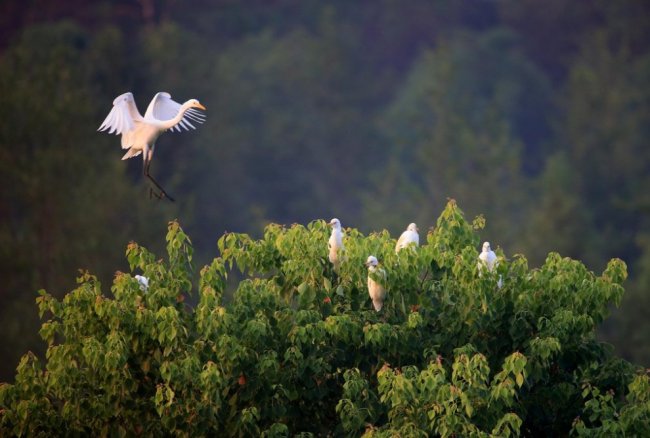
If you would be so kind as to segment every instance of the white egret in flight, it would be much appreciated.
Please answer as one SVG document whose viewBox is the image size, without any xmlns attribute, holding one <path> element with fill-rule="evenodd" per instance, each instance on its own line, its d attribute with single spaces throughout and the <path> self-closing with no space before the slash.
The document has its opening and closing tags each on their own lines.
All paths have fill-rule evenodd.
<svg viewBox="0 0 650 438">
<path fill-rule="evenodd" d="M 415 223 L 410 223 L 407 228 L 401 235 L 398 240 L 396 244 L 395 251 L 397 253 L 403 248 L 407 247 L 413 242 L 415 247 L 419 245 L 419 238 L 418 229 Z"/>
<path fill-rule="evenodd" d="M 334 269 L 338 271 L 339 266 L 342 259 L 342 251 L 344 250 L 343 239 L 343 234 L 340 221 L 336 218 L 333 218 L 327 225 L 332 227 L 332 231 L 330 237 L 328 241 L 329 257 L 330 262 L 334 265 Z"/>
<path fill-rule="evenodd" d="M 151 101 L 143 118 L 137 108 L 132 93 L 128 92 L 119 96 L 114 100 L 112 109 L 97 131 L 106 131 L 110 134 L 122 135 L 121 141 L 122 149 L 129 149 L 122 158 L 123 160 L 143 154 L 143 172 L 161 192 L 155 195 L 159 198 L 167 197 L 170 201 L 174 201 L 150 174 L 149 170 L 155 147 L 155 142 L 162 133 L 168 130 L 174 131 L 197 129 L 190 121 L 202 124 L 205 120 L 205 116 L 196 109 L 207 110 L 197 99 L 191 99 L 182 104 L 172 100 L 170 94 L 165 92 L 158 92 Z"/>
<path fill-rule="evenodd" d="M 374 256 L 370 255 L 365 263 L 368 268 L 368 279 L 367 277 L 368 292 L 373 304 L 374 309 L 378 312 L 382 309 L 386 295 L 386 291 L 383 284 L 386 280 L 386 273 L 384 269 L 378 266 L 378 259 Z"/>
</svg>

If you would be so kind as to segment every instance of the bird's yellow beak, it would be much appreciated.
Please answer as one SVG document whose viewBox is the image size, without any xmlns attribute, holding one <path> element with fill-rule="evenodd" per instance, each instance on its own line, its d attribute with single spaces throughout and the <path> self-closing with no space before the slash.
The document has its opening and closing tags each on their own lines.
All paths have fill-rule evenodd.
<svg viewBox="0 0 650 438">
<path fill-rule="evenodd" d="M 208 109 L 203 105 L 201 103 L 197 103 L 197 107 L 205 111 Z"/>
</svg>

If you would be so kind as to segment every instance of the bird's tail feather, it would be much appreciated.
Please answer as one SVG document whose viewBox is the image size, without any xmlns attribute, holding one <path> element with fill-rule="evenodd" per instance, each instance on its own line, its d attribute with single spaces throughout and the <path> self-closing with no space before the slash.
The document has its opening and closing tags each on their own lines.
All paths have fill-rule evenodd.
<svg viewBox="0 0 650 438">
<path fill-rule="evenodd" d="M 142 151 L 141 149 L 130 148 L 124 155 L 121 160 L 125 160 L 139 155 Z"/>
</svg>

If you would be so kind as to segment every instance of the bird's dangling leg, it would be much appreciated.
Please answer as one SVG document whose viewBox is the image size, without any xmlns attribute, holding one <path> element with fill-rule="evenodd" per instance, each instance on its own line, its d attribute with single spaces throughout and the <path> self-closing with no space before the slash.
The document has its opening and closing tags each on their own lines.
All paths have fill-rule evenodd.
<svg viewBox="0 0 650 438">
<path fill-rule="evenodd" d="M 158 200 L 162 199 L 164 195 L 161 193 L 154 191 L 154 190 L 151 186 L 149 189 L 149 198 L 151 199 L 154 197 L 158 199 Z"/>
<path fill-rule="evenodd" d="M 160 194 L 154 194 L 158 199 L 162 199 L 164 196 L 172 202 L 176 202 L 175 201 L 171 196 L 169 196 L 166 192 L 150 174 L 149 169 L 150 165 L 150 162 L 151 161 L 147 160 L 144 165 L 144 175 L 152 182 L 153 182 L 156 187 L 160 190 Z M 150 192 L 150 196 L 151 194 L 153 192 Z"/>
</svg>

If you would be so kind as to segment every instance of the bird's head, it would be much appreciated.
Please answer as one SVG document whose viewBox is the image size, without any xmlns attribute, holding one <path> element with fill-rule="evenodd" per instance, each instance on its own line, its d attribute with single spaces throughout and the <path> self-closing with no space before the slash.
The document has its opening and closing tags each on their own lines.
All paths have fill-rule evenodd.
<svg viewBox="0 0 650 438">
<path fill-rule="evenodd" d="M 195 108 L 197 108 L 205 111 L 206 110 L 207 110 L 205 106 L 200 103 L 197 99 L 189 99 L 190 107 Z"/>
<path fill-rule="evenodd" d="M 333 218 L 327 225 L 335 229 L 340 229 L 341 227 L 341 225 L 339 219 L 335 218 Z"/>
<path fill-rule="evenodd" d="M 408 225 L 407 229 L 408 231 L 412 231 L 417 233 L 419 230 L 416 224 L 414 223 L 412 223 Z"/>
<path fill-rule="evenodd" d="M 491 250 L 490 243 L 486 241 L 485 243 L 484 241 L 482 248 L 483 252 L 489 252 Z"/>
<path fill-rule="evenodd" d="M 375 267 L 378 265 L 378 261 L 376 257 L 372 255 L 371 255 L 369 256 L 368 256 L 367 260 L 364 264 L 368 267 Z"/>
</svg>

